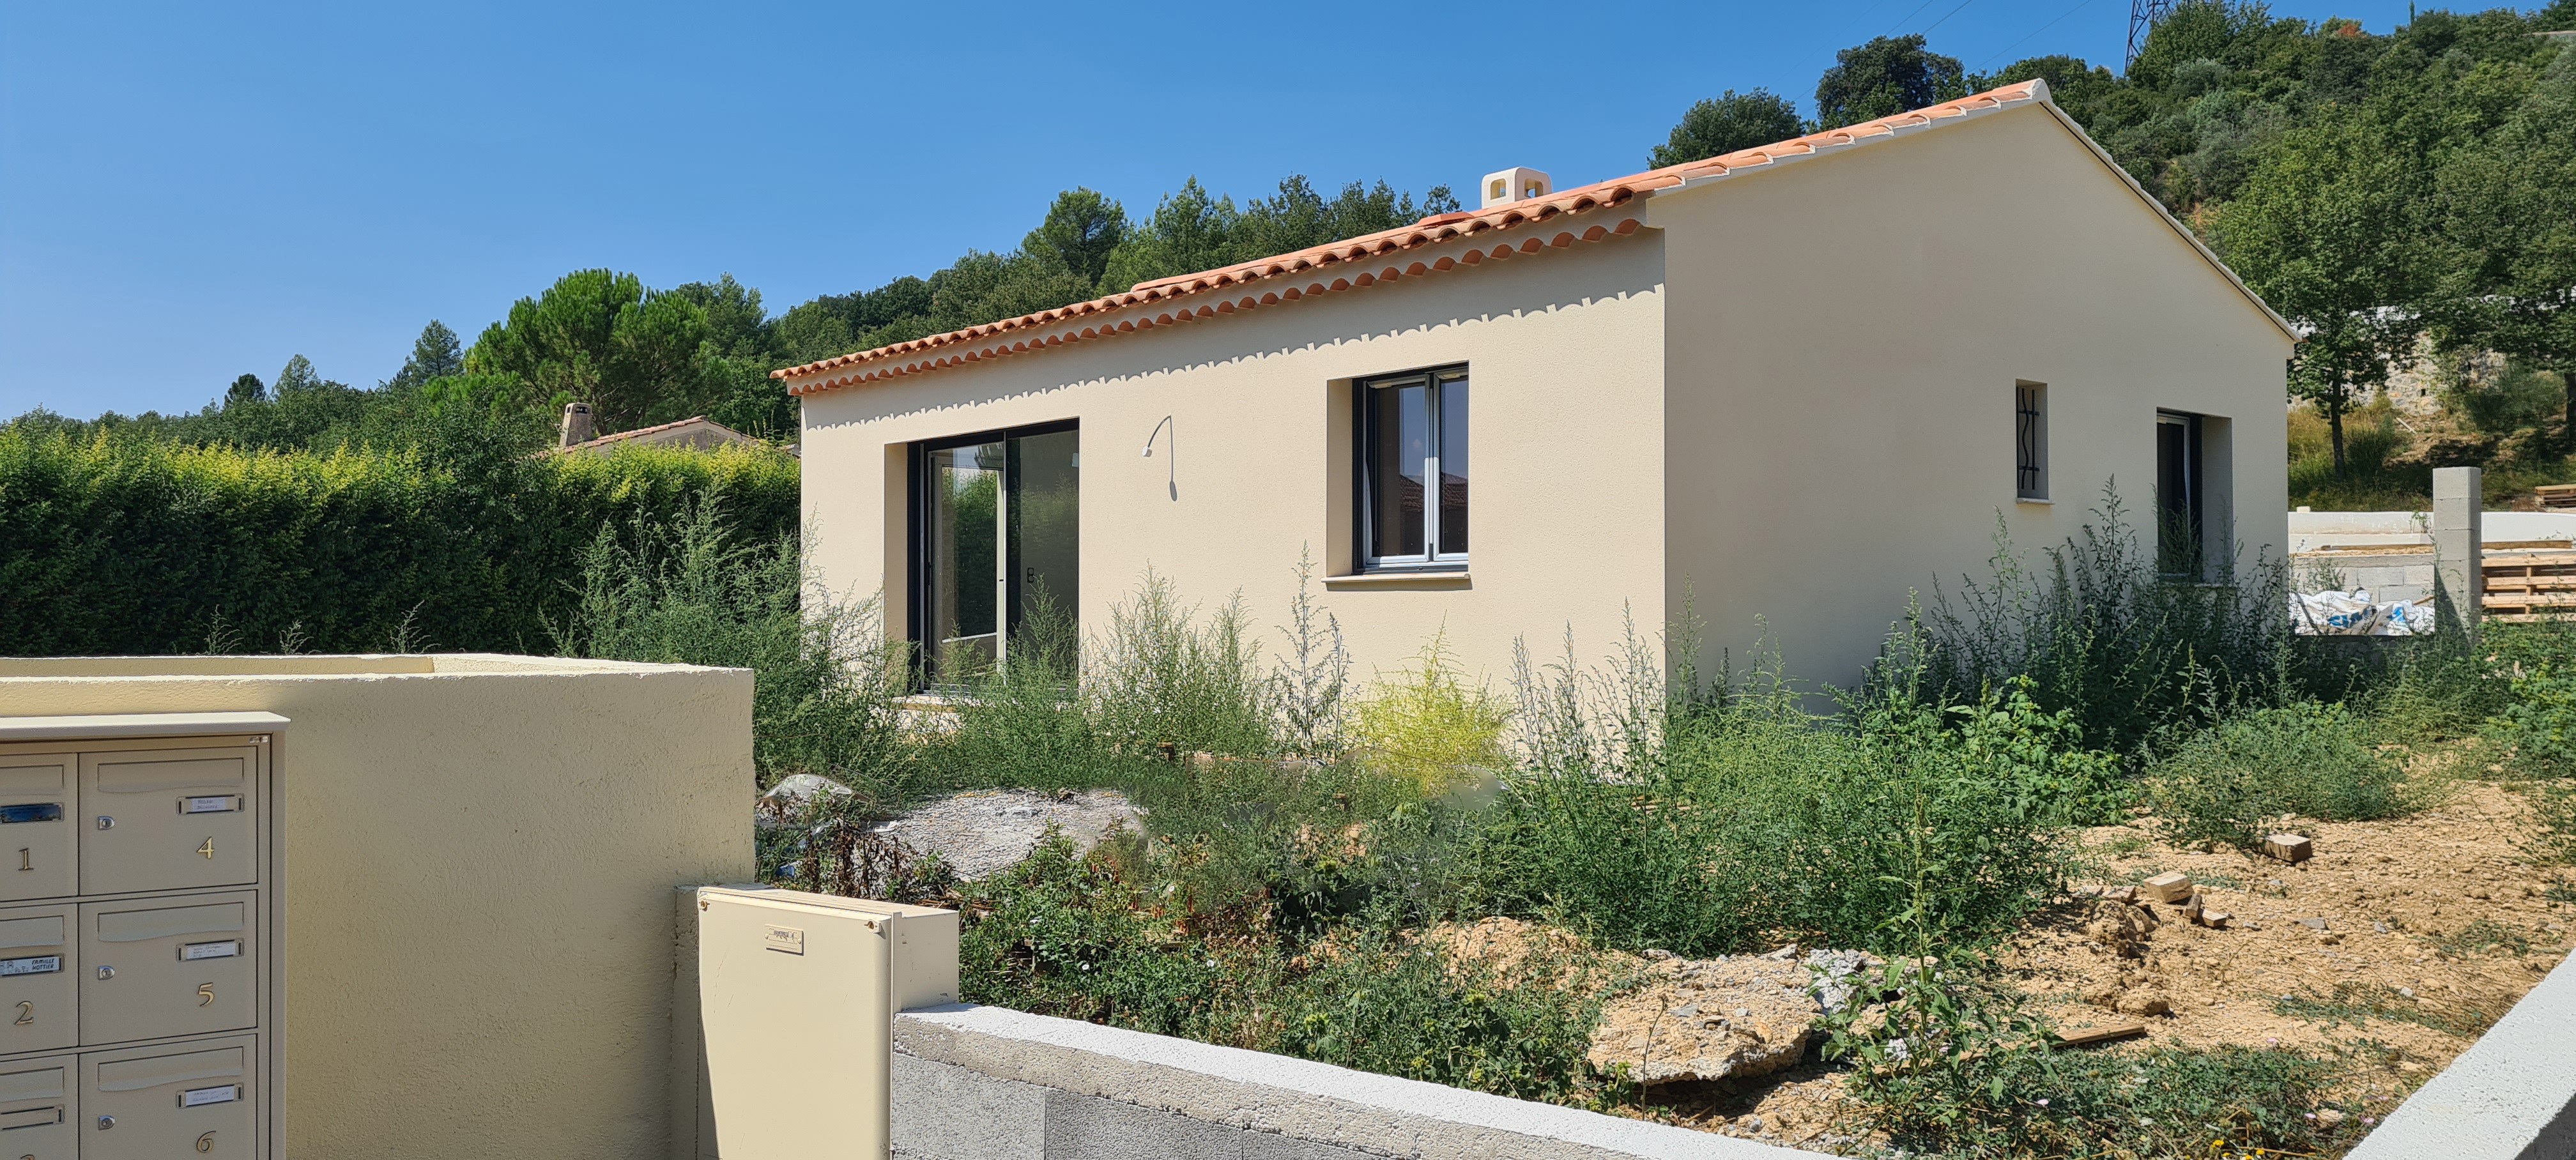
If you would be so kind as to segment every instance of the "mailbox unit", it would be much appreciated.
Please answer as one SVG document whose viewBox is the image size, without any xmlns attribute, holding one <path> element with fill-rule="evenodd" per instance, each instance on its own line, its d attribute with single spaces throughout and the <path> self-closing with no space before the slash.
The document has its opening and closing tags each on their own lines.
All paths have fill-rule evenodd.
<svg viewBox="0 0 2576 1160">
<path fill-rule="evenodd" d="M 0 717 L 0 1160 L 136 1160 L 203 1156 L 256 1160 L 280 1158 L 282 965 L 278 775 L 286 718 L 267 712 Z"/>
</svg>

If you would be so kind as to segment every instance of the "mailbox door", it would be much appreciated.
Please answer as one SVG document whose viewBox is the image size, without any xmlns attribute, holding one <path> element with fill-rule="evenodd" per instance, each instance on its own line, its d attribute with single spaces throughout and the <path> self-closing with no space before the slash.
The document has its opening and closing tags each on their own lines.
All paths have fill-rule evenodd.
<svg viewBox="0 0 2576 1160">
<path fill-rule="evenodd" d="M 257 880 L 256 832 L 258 748 L 234 747 L 89 753 L 79 757 L 81 835 L 80 882 L 82 894 L 101 894 L 246 884 Z"/>
<path fill-rule="evenodd" d="M 249 1160 L 257 1155 L 258 1099 L 254 1041 L 243 1037 L 83 1055 L 80 1064 L 81 1160 L 173 1160 L 203 1156 Z"/>
<path fill-rule="evenodd" d="M 69 896 L 77 892 L 74 878 L 77 823 L 72 791 L 76 757 L 69 753 L 0 755 L 0 903 Z"/>
<path fill-rule="evenodd" d="M 76 945 L 77 906 L 66 904 L 0 910 L 0 1054 L 68 1048 L 78 1043 L 77 1004 L 78 982 Z M 0 1160 L 13 1156 L 0 1148 Z"/>
<path fill-rule="evenodd" d="M 76 1059 L 69 1055 L 0 1062 L 0 1160 L 72 1160 L 78 1135 L 75 1093 Z"/>
<path fill-rule="evenodd" d="M 236 892 L 86 904 L 80 906 L 80 1021 L 83 1043 L 98 1044 L 250 1028 L 258 1018 L 259 950 L 255 894 Z"/>
</svg>

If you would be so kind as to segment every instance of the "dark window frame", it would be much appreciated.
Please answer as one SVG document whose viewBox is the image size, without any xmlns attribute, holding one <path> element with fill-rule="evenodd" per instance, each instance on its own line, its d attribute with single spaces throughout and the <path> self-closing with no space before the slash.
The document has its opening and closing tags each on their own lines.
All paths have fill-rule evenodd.
<svg viewBox="0 0 2576 1160">
<path fill-rule="evenodd" d="M 1468 570 L 1470 552 L 1441 552 L 1437 536 L 1440 502 L 1438 478 L 1426 482 L 1423 521 L 1426 552 L 1419 558 L 1405 556 L 1382 558 L 1374 554 L 1375 513 L 1373 472 L 1379 435 L 1370 391 L 1421 381 L 1427 388 L 1425 406 L 1429 444 L 1428 461 L 1438 465 L 1442 447 L 1441 388 L 1452 381 L 1472 389 L 1468 363 L 1452 363 L 1376 375 L 1352 381 L 1353 557 L 1356 571 L 1364 573 L 1454 573 Z M 1473 511 L 1471 489 L 1469 511 Z"/>
<path fill-rule="evenodd" d="M 2023 501 L 2049 501 L 2047 385 L 2024 380 L 2015 384 L 2016 499 Z"/>
<path fill-rule="evenodd" d="M 937 451 L 1000 442 L 1006 445 L 1005 483 L 1016 475 L 1018 450 L 1012 439 L 1030 436 L 1080 431 L 1080 419 L 1064 419 L 915 441 L 907 445 L 907 541 L 904 586 L 906 594 L 906 638 L 911 647 L 909 662 L 911 685 L 916 692 L 932 689 L 927 620 L 933 582 L 926 573 L 929 527 L 929 457 Z M 1021 569 L 1013 568 L 1007 574 L 996 617 L 996 632 L 1006 637 L 1016 631 L 1022 582 Z M 1008 551 L 1006 544 L 996 550 Z"/>
<path fill-rule="evenodd" d="M 2197 583 L 2205 579 L 2207 555 L 2205 505 L 2206 477 L 2203 417 L 2199 414 L 2161 409 L 2156 412 L 2157 450 L 2157 483 L 2154 504 L 2156 523 L 2156 568 L 2165 580 Z M 2178 430 L 2181 441 L 2181 484 L 2184 494 L 2179 503 L 2172 503 L 2165 493 L 2163 437 L 2168 428 Z"/>
</svg>

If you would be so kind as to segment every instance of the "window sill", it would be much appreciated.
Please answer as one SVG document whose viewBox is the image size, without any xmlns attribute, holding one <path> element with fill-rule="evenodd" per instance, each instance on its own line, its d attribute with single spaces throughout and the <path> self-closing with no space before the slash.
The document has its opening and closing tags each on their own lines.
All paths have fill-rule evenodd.
<svg viewBox="0 0 2576 1160">
<path fill-rule="evenodd" d="M 1461 590 L 1472 588 L 1470 572 L 1463 571 L 1389 571 L 1325 577 L 1323 582 L 1327 590 L 1385 589 L 1408 590 Z"/>
<path fill-rule="evenodd" d="M 2026 505 L 2053 506 L 2054 501 L 2046 498 L 2028 497 L 2016 497 L 2016 503 Z"/>
</svg>

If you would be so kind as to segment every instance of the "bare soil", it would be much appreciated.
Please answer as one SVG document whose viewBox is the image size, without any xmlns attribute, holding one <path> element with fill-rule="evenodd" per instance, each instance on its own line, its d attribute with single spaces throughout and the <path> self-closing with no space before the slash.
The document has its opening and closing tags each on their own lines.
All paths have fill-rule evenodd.
<svg viewBox="0 0 2576 1160">
<path fill-rule="evenodd" d="M 2463 1050 L 2567 954 L 2576 917 L 2576 873 L 2533 864 L 2523 849 L 2537 823 L 2525 797 L 2494 783 L 2461 782 L 2431 809 L 2395 821 L 2350 823 L 2301 822 L 2289 828 L 2313 838 L 2315 855 L 2297 865 L 2245 853 L 2184 850 L 2160 843 L 2148 821 L 2087 831 L 2083 840 L 2097 870 L 2091 890 L 2117 889 L 2172 870 L 2191 875 L 2207 907 L 2231 915 L 2225 929 L 2196 925 L 2174 904 L 2143 902 L 2135 906 L 2084 896 L 2037 913 L 2002 955 L 2034 1005 L 2061 1034 L 2143 1023 L 2146 1035 L 2087 1049 L 2122 1052 L 2228 1045 L 2304 1050 L 2349 1060 L 2343 1095 L 2380 1115 Z M 1812 1062 L 1760 1079 L 1674 1086 L 1649 1093 L 1653 1119 L 1730 1135 L 1837 1151 L 1870 1135 L 1843 1099 L 1839 1070 Z M 2114 922 L 2123 908 L 2153 916 Z"/>
</svg>

